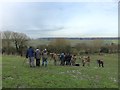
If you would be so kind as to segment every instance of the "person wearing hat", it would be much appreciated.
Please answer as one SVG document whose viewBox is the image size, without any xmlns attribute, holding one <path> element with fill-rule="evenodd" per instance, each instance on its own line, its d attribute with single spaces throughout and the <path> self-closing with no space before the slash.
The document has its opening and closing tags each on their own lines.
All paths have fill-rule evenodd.
<svg viewBox="0 0 120 90">
<path fill-rule="evenodd" d="M 47 66 L 47 62 L 48 54 L 46 49 L 45 49 L 42 54 L 42 65 L 43 67 L 45 62 L 45 68 Z"/>
</svg>

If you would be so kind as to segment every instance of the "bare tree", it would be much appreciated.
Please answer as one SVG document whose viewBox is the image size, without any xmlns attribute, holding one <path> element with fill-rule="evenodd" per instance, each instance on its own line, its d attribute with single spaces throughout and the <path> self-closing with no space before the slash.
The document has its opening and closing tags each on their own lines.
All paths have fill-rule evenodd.
<svg viewBox="0 0 120 90">
<path fill-rule="evenodd" d="M 23 51 L 24 47 L 28 46 L 27 45 L 27 40 L 28 42 L 29 38 L 26 34 L 22 33 L 13 32 L 12 39 L 16 48 L 16 50 L 18 53 L 19 54 L 22 56 L 23 55 Z"/>
<path fill-rule="evenodd" d="M 11 31 L 5 31 L 4 32 L 3 31 L 1 36 L 2 40 L 2 47 L 5 47 L 6 49 L 7 54 L 11 54 L 10 53 L 11 39 L 12 33 Z"/>
</svg>

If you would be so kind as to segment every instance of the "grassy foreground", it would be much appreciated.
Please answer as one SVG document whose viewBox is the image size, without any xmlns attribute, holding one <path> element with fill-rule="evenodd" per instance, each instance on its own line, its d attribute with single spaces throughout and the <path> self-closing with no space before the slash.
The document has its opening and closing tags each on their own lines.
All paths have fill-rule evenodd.
<svg viewBox="0 0 120 90">
<path fill-rule="evenodd" d="M 118 88 L 118 55 L 116 54 L 107 54 L 101 57 L 104 58 L 105 67 L 103 68 L 101 67 L 99 68 L 96 63 L 96 59 L 100 56 L 96 55 L 91 55 L 91 65 L 90 67 L 86 66 L 87 67 L 78 66 L 80 67 L 72 66 L 55 66 L 53 65 L 53 61 L 49 61 L 48 63 L 48 67 L 40 67 L 30 68 L 28 64 L 29 63 L 24 63 L 24 58 L 22 58 L 18 56 L 2 56 L 2 87 L 7 88 Z M 78 58 L 77 62 L 80 63 L 79 59 Z"/>
</svg>

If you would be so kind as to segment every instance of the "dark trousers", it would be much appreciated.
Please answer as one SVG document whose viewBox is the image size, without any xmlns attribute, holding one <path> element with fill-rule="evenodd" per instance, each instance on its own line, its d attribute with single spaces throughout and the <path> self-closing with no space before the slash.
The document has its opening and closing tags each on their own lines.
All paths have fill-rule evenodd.
<svg viewBox="0 0 120 90">
<path fill-rule="evenodd" d="M 58 60 L 54 59 L 54 65 L 57 65 L 57 61 Z"/>
<path fill-rule="evenodd" d="M 40 66 L 40 59 L 36 59 L 36 66 Z"/>
<path fill-rule="evenodd" d="M 63 60 L 62 59 L 60 65 L 63 65 L 61 66 L 65 65 L 65 61 Z"/>
<path fill-rule="evenodd" d="M 66 65 L 71 65 L 70 60 L 66 60 Z"/>
</svg>

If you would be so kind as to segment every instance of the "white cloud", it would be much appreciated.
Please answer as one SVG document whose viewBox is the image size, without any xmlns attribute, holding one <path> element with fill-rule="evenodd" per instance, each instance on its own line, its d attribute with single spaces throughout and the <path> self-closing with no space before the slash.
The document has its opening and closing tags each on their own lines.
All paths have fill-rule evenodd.
<svg viewBox="0 0 120 90">
<path fill-rule="evenodd" d="M 58 31 L 54 32 L 53 36 L 54 35 L 59 36 L 67 36 L 80 37 L 82 36 L 87 37 L 94 36 L 92 37 L 97 36 L 112 36 L 110 37 L 118 36 L 118 15 L 117 10 L 109 11 L 110 10 L 116 7 L 118 7 L 114 5 L 116 4 L 110 5 L 111 6 L 107 5 L 109 6 L 104 6 L 104 8 L 99 6 L 98 7 L 92 6 L 90 10 L 93 10 L 88 12 L 90 13 L 88 13 L 80 14 L 70 19 L 65 25 L 66 28 L 62 31 Z M 87 6 L 88 10 L 89 9 L 88 7 L 90 6 Z"/>
<path fill-rule="evenodd" d="M 22 9 L 20 9 L 19 13 L 23 11 L 24 11 L 25 13 L 20 17 L 19 18 L 16 14 L 16 17 L 14 17 L 14 11 L 16 10 L 12 10 L 13 12 L 9 11 L 9 9 L 4 12 L 4 21 L 3 23 L 5 28 L 7 28 L 20 31 L 21 30 L 27 34 L 32 37 L 56 37 L 81 37 L 100 36 L 117 36 L 118 32 L 118 16 L 117 3 L 111 2 L 113 3 L 104 3 L 106 2 L 98 3 L 93 3 L 96 1 L 94 0 L 94 2 L 84 3 L 83 6 L 84 7 L 80 6 L 80 8 L 73 8 L 73 9 L 69 7 L 61 8 L 64 10 L 57 11 L 57 9 L 55 8 L 53 8 L 49 9 L 48 7 L 44 9 L 44 8 L 40 8 L 36 9 L 34 6 L 34 10 L 32 7 L 25 8 L 25 10 L 25 11 Z M 37 13 L 41 13 L 43 14 L 42 15 Z M 40 12 L 41 10 L 41 9 L 44 11 Z M 51 10 L 52 9 L 52 11 L 48 11 Z M 36 10 L 36 12 L 33 11 Z M 75 3 L 73 6 L 74 7 Z M 16 11 L 18 10 L 17 8 Z M 114 0 L 110 0 L 112 1 Z M 23 27 L 23 31 L 22 29 Z M 72 12 L 69 12 L 70 11 Z M 46 13 L 47 12 L 49 13 Z M 14 21 L 15 20 L 17 21 Z"/>
<path fill-rule="evenodd" d="M 0 0 L 0 2 L 118 2 L 120 0 Z"/>
</svg>

